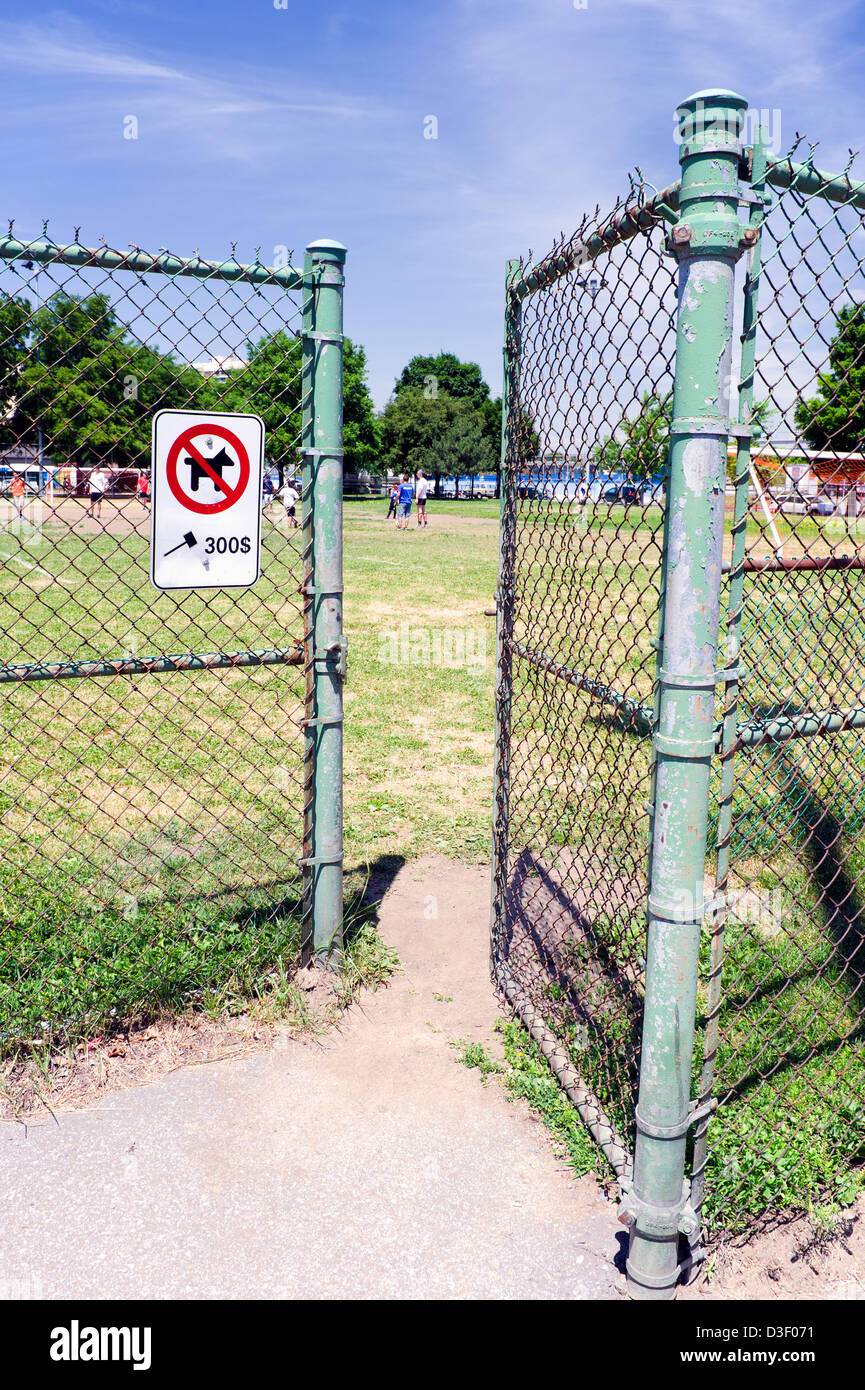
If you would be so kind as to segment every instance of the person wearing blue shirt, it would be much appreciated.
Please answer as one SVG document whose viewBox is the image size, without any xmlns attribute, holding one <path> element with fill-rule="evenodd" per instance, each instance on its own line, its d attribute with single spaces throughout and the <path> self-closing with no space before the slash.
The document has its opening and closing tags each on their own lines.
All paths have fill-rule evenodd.
<svg viewBox="0 0 865 1390">
<path fill-rule="evenodd" d="M 409 480 L 408 475 L 404 473 L 401 478 L 398 496 L 397 525 L 398 529 L 408 529 L 414 492 L 413 486 Z"/>
</svg>

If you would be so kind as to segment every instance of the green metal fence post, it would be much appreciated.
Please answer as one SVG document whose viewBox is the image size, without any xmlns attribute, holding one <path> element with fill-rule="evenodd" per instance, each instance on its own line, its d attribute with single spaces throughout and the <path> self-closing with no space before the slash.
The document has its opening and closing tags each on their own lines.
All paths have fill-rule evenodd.
<svg viewBox="0 0 865 1390">
<path fill-rule="evenodd" d="M 735 263 L 752 236 L 737 218 L 741 137 L 746 101 L 731 92 L 700 92 L 679 107 L 681 180 L 679 220 L 671 232 L 670 247 L 680 264 L 673 417 L 671 422 L 664 632 L 658 658 L 658 723 L 654 738 L 654 807 L 648 905 L 646 985 L 633 1181 L 623 1196 L 621 1217 L 631 1228 L 628 1273 L 629 1293 L 638 1300 L 675 1298 L 679 1234 L 694 1235 L 698 1227 L 684 1180 L 687 1132 L 697 1116 L 690 1102 L 700 929 L 702 920 L 711 759 L 715 748 L 715 702 L 733 316 Z"/>
<path fill-rule="evenodd" d="M 345 246 L 323 239 L 307 247 L 304 272 L 303 379 L 304 529 L 309 552 L 305 582 L 307 613 L 307 671 L 311 688 L 306 725 L 309 777 L 303 861 L 309 887 L 309 946 L 318 964 L 332 963 L 342 950 L 343 902 L 343 691 L 347 649 L 342 627 L 343 357 L 343 301 Z"/>
<path fill-rule="evenodd" d="M 512 652 L 514 564 L 517 471 L 514 460 L 516 446 L 521 302 L 512 292 L 512 285 L 520 271 L 520 261 L 509 261 L 507 265 L 503 354 L 502 426 L 500 462 L 500 518 L 498 582 L 496 596 L 496 674 L 494 760 L 494 788 L 492 834 L 491 927 L 492 965 L 495 972 L 498 941 L 503 924 L 507 889 L 510 755 L 510 707 L 512 687 Z"/>
<path fill-rule="evenodd" d="M 717 839 L 716 905 L 711 930 L 711 951 L 707 984 L 706 1023 L 703 1065 L 699 1096 L 701 1107 L 706 1107 L 711 1095 L 720 1030 L 721 986 L 732 830 L 734 763 L 733 749 L 738 735 L 739 690 L 741 679 L 741 638 L 752 439 L 752 416 L 756 359 L 757 315 L 761 268 L 760 230 L 767 210 L 765 185 L 768 132 L 762 125 L 756 130 L 751 160 L 751 188 L 756 200 L 751 204 L 749 224 L 758 235 L 750 252 L 744 288 L 744 305 L 742 325 L 734 511 L 731 529 L 732 547 L 729 584 L 725 689 L 721 749 L 721 771 Z M 699 1217 L 703 1199 L 710 1113 L 708 1107 L 695 1128 L 691 1191 L 692 1204 Z"/>
</svg>

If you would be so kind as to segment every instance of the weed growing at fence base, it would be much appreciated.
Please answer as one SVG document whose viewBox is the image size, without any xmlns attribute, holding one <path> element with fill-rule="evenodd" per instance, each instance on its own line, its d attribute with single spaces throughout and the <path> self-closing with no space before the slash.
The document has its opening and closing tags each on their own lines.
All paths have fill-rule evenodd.
<svg viewBox="0 0 865 1390">
<path fill-rule="evenodd" d="M 466 1067 L 478 1069 L 485 1078 L 495 1076 L 500 1078 L 507 1095 L 514 1100 L 525 1100 L 543 1121 L 578 1177 L 593 1172 L 602 1177 L 608 1177 L 606 1164 L 576 1111 L 559 1086 L 537 1046 L 523 1027 L 514 1019 L 498 1020 L 495 1030 L 502 1035 L 504 1056 L 502 1063 L 495 1061 L 480 1043 L 454 1042 L 459 1050 L 458 1058 Z"/>
</svg>

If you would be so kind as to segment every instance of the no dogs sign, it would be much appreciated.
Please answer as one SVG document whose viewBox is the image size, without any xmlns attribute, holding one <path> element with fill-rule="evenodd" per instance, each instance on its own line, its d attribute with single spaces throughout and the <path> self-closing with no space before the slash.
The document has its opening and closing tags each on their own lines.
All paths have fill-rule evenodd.
<svg viewBox="0 0 865 1390">
<path fill-rule="evenodd" d="M 152 489 L 151 580 L 158 589 L 226 588 L 251 586 L 259 577 L 264 424 L 254 415 L 162 410 L 154 416 L 152 436 Z"/>
</svg>

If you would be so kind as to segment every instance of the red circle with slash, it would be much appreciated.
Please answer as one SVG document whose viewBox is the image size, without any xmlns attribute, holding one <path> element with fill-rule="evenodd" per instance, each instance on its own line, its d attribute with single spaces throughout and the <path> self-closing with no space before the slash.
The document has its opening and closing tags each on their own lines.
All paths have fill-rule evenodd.
<svg viewBox="0 0 865 1390">
<path fill-rule="evenodd" d="M 209 515 L 227 510 L 242 497 L 250 478 L 250 464 L 247 452 L 239 438 L 228 429 L 217 424 L 196 424 L 181 433 L 174 441 L 169 450 L 166 463 L 166 474 L 169 487 L 175 498 L 186 508 L 198 514 Z M 190 454 L 201 470 L 225 496 L 220 501 L 208 504 L 195 501 L 181 487 L 177 467 L 180 456 L 184 451 Z M 234 488 L 223 480 L 193 443 L 196 438 L 216 436 L 231 447 L 236 454 L 239 467 L 239 478 Z"/>
</svg>

